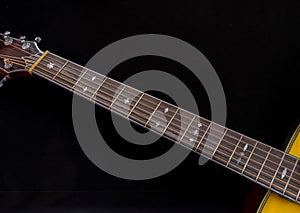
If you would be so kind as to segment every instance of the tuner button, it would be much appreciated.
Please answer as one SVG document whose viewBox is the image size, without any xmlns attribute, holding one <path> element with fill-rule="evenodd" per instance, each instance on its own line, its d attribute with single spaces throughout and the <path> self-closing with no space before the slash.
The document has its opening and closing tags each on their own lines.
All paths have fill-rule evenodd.
<svg viewBox="0 0 300 213">
<path fill-rule="evenodd" d="M 23 48 L 25 50 L 30 48 L 30 43 L 28 42 L 24 42 L 22 46 L 22 50 Z"/>
<path fill-rule="evenodd" d="M 26 38 L 26 36 L 20 36 L 19 40 L 20 39 L 21 40 L 25 40 Z"/>
<path fill-rule="evenodd" d="M 35 40 L 35 42 L 40 43 L 42 39 L 40 38 L 42 37 L 36 37 Z"/>
<path fill-rule="evenodd" d="M 6 36 L 10 35 L 12 33 L 9 31 L 5 31 L 4 34 Z"/>
</svg>

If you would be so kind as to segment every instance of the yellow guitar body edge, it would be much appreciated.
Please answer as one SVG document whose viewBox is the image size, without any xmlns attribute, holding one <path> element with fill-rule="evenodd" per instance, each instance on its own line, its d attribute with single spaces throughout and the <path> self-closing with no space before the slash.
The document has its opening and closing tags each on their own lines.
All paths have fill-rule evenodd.
<svg viewBox="0 0 300 213">
<path fill-rule="evenodd" d="M 276 194 L 269 191 L 268 191 L 259 207 L 257 213 L 300 213 L 300 205 L 296 203 L 286 199 Z M 295 132 L 290 140 L 288 145 L 286 149 L 286 152 L 290 154 L 299 158 L 300 158 L 300 126 L 299 124 Z"/>
</svg>

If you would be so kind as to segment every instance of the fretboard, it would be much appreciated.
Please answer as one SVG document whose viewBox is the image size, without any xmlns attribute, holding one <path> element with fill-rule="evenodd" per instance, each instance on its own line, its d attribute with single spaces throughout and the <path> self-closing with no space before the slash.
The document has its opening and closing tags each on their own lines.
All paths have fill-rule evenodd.
<svg viewBox="0 0 300 213">
<path fill-rule="evenodd" d="M 132 120 L 139 125 L 188 148 L 233 171 L 238 173 L 270 190 L 279 194 L 295 202 L 300 203 L 300 170 L 299 159 L 227 128 L 219 125 L 206 119 L 133 88 L 91 70 L 69 61 L 51 53 L 49 53 L 34 67 L 33 74 L 37 75 L 50 81 L 89 100 L 93 101 L 100 106 L 117 113 L 124 118 Z"/>
</svg>

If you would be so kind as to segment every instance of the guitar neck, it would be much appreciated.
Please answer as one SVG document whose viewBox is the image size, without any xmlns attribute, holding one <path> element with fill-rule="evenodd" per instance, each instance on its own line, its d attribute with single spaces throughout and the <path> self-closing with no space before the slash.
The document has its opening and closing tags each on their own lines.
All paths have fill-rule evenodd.
<svg viewBox="0 0 300 213">
<path fill-rule="evenodd" d="M 171 104 L 165 102 L 152 96 L 74 63 L 49 52 L 45 52 L 30 69 L 33 75 L 40 76 L 105 108 L 116 113 L 125 118 L 133 121 L 139 125 L 184 146 L 189 149 L 204 156 L 221 165 L 293 201 L 299 203 L 300 190 L 299 186 L 300 172 L 299 159 L 234 131 L 203 118 Z"/>
</svg>

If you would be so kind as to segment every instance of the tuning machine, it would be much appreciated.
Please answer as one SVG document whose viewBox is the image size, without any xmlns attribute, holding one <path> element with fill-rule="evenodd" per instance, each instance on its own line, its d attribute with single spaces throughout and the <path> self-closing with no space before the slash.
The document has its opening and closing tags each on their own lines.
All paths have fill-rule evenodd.
<svg viewBox="0 0 300 213">
<path fill-rule="evenodd" d="M 20 38 L 19 38 L 22 44 L 22 49 L 27 50 L 25 49 L 29 49 L 31 45 L 30 42 L 26 41 L 26 36 L 20 36 Z"/>
<path fill-rule="evenodd" d="M 5 58 L 3 60 L 4 64 L 4 68 L 8 70 L 9 69 L 13 67 L 13 64 L 9 59 Z"/>
<path fill-rule="evenodd" d="M 36 37 L 35 40 L 36 43 L 40 43 L 42 41 L 41 37 Z"/>
<path fill-rule="evenodd" d="M 10 35 L 10 31 L 5 31 L 4 34 L 4 41 L 5 39 L 4 44 L 7 46 L 13 43 L 13 38 L 8 36 Z"/>
</svg>

